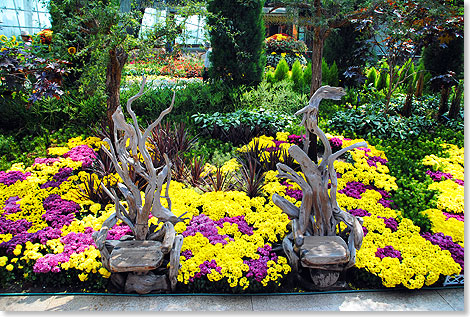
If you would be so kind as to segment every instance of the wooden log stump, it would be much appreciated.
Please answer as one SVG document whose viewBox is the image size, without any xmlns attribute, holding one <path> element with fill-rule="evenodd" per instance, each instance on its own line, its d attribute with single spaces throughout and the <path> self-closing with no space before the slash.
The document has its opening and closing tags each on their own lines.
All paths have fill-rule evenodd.
<svg viewBox="0 0 470 317">
<path fill-rule="evenodd" d="M 328 270 L 314 269 L 310 269 L 310 274 L 312 282 L 313 282 L 314 288 L 319 289 L 327 289 L 331 287 L 337 282 L 341 272 Z"/>
<path fill-rule="evenodd" d="M 149 293 L 153 291 L 162 292 L 166 292 L 170 291 L 170 284 L 167 275 L 156 275 L 151 272 L 146 273 L 148 274 L 143 274 L 129 273 L 126 282 L 124 291 L 127 293 L 135 292 L 139 294 L 145 294 Z"/>
</svg>

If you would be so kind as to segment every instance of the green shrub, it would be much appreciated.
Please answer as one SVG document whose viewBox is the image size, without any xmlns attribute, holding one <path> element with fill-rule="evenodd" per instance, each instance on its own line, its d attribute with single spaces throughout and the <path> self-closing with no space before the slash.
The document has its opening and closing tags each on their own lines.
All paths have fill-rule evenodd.
<svg viewBox="0 0 470 317">
<path fill-rule="evenodd" d="M 263 81 L 256 89 L 251 89 L 243 93 L 240 98 L 240 103 L 243 108 L 252 109 L 264 109 L 274 111 L 278 111 L 289 114 L 293 114 L 308 102 L 308 95 L 306 94 L 297 92 L 293 90 L 293 82 L 290 80 L 285 80 L 271 85 Z M 300 122 L 300 116 L 298 119 Z"/>
<path fill-rule="evenodd" d="M 215 166 L 220 166 L 234 156 L 237 148 L 233 146 L 230 142 L 224 142 L 218 139 L 207 137 L 200 136 L 196 142 L 189 151 L 185 153 L 185 157 L 189 158 L 200 157 L 204 157 L 205 161 Z"/>
<path fill-rule="evenodd" d="M 338 68 L 336 62 L 335 63 L 334 61 L 329 70 L 328 82 L 327 83 L 328 85 L 336 87 L 339 86 L 339 79 Z"/>
<path fill-rule="evenodd" d="M 266 82 L 272 84 L 276 83 L 275 82 L 274 72 L 270 71 L 269 70 L 266 74 Z"/>
<path fill-rule="evenodd" d="M 294 61 L 299 61 L 301 65 L 305 65 L 307 64 L 307 60 L 304 55 L 297 53 L 288 53 L 284 54 L 267 54 L 266 57 L 266 66 L 276 67 L 281 59 L 284 58 L 286 61 L 289 67 L 293 67 L 291 66 L 296 62 Z"/>
<path fill-rule="evenodd" d="M 380 91 L 381 90 L 385 89 L 387 86 L 387 81 L 388 73 L 384 70 L 382 69 L 379 74 L 379 75 L 375 84 L 375 88 Z"/>
<path fill-rule="evenodd" d="M 283 58 L 281 58 L 275 70 L 274 75 L 276 82 L 279 82 L 287 78 L 288 78 L 289 67 L 285 59 Z"/>
<path fill-rule="evenodd" d="M 292 72 L 291 79 L 293 83 L 293 87 L 295 91 L 301 91 L 303 87 L 303 71 L 301 65 L 299 61 L 295 61 L 292 67 Z"/>
<path fill-rule="evenodd" d="M 414 99 L 412 107 L 413 113 L 409 118 L 403 117 L 399 114 L 403 106 L 406 95 L 400 95 L 391 100 L 389 113 L 383 114 L 384 100 L 367 103 L 355 108 L 336 112 L 331 118 L 328 123 L 330 127 L 338 133 L 344 133 L 346 136 L 357 137 L 355 136 L 368 137 L 372 136 L 384 139 L 395 139 L 406 140 L 431 131 L 436 125 L 433 116 L 437 109 L 438 98 L 430 95 L 426 98 Z M 458 130 L 463 130 L 463 118 L 459 118 L 461 119 L 448 121 L 446 125 L 451 125 Z"/>
<path fill-rule="evenodd" d="M 182 121 L 187 123 L 191 122 L 191 115 L 199 112 L 208 113 L 233 111 L 237 108 L 243 87 L 239 88 L 232 88 L 220 82 L 214 82 L 210 84 L 196 82 L 184 84 L 154 86 L 148 85 L 143 95 L 134 101 L 132 105 L 133 109 L 139 118 L 145 123 L 155 120 L 163 109 L 165 109 L 170 105 L 174 91 L 176 94 L 174 108 L 166 118 L 169 120 L 176 122 Z M 139 91 L 141 85 L 136 83 L 122 90 L 121 95 L 121 104 L 125 105 L 128 99 Z"/>
<path fill-rule="evenodd" d="M 323 57 L 322 62 L 322 84 L 326 85 L 328 81 L 329 75 L 329 68 L 327 63 L 325 59 Z"/>
<path fill-rule="evenodd" d="M 310 88 L 312 77 L 312 64 L 309 62 L 306 67 L 303 74 L 303 78 L 304 86 Z"/>
<path fill-rule="evenodd" d="M 373 67 L 371 67 L 371 68 L 367 70 L 367 79 L 365 84 L 367 85 L 372 84 L 374 87 L 377 80 L 377 70 Z"/>
<path fill-rule="evenodd" d="M 246 110 L 242 109 L 234 112 L 222 114 L 217 112 L 212 114 L 199 113 L 192 116 L 198 130 L 204 136 L 210 136 L 226 142 L 230 142 L 234 145 L 240 145 L 249 143 L 252 138 L 258 136 L 263 135 L 274 136 L 277 131 L 283 131 L 285 127 L 291 124 L 293 120 L 291 116 L 283 114 L 279 112 L 260 109 L 258 110 Z"/>
<path fill-rule="evenodd" d="M 264 39 L 265 27 L 263 21 L 262 11 L 265 0 L 241 0 L 237 1 L 227 0 L 209 0 L 207 3 L 207 23 L 212 46 L 210 77 L 216 79 L 221 79 L 226 82 L 236 85 L 256 85 L 261 82 L 266 62 L 266 57 L 264 53 Z"/>
</svg>

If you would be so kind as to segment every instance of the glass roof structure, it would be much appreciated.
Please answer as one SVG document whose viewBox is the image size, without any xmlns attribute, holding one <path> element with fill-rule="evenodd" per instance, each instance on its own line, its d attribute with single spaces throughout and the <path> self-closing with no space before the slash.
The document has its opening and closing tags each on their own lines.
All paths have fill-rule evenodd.
<svg viewBox="0 0 470 317">
<path fill-rule="evenodd" d="M 47 5 L 45 1 L 35 0 L 0 0 L 0 33 L 8 37 L 14 36 L 19 37 L 22 31 L 25 31 L 30 34 L 36 33 L 46 28 L 50 28 L 50 15 L 47 9 Z"/>
<path fill-rule="evenodd" d="M 51 27 L 50 19 L 50 15 L 47 9 L 47 1 L 41 0 L 0 0 L 0 33 L 8 37 L 14 36 L 19 37 L 23 30 L 30 34 L 34 34 L 44 29 Z M 203 16 L 191 16 L 186 20 L 185 27 L 182 34 L 176 39 L 176 43 L 186 45 L 203 45 L 206 35 L 204 28 L 205 24 L 205 20 Z M 166 16 L 167 10 L 161 8 L 146 8 L 141 27 L 141 35 L 158 23 L 164 23 Z M 121 10 L 127 11 L 124 4 L 128 2 L 124 1 L 121 5 Z M 177 23 L 182 21 L 180 17 L 176 17 Z"/>
</svg>

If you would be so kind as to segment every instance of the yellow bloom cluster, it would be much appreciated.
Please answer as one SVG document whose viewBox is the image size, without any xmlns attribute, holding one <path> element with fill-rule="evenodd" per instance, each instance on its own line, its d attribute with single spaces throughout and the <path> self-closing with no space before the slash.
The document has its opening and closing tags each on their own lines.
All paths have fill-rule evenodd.
<svg viewBox="0 0 470 317">
<path fill-rule="evenodd" d="M 428 189 L 440 191 L 439 192 L 437 203 L 437 208 L 443 211 L 454 213 L 464 213 L 464 187 L 460 185 L 449 179 L 439 182 L 434 182 L 428 186 Z"/>
<path fill-rule="evenodd" d="M 186 188 L 178 182 L 172 182 L 169 189 L 170 196 L 174 202 L 172 210 L 177 216 L 185 211 L 189 212 L 185 216 L 191 218 L 203 213 L 215 221 L 228 217 L 243 216 L 248 225 L 253 227 L 253 235 L 245 235 L 240 232 L 237 224 L 224 223 L 223 227 L 218 229 L 218 234 L 227 235 L 233 239 L 226 239 L 227 244 L 211 244 L 208 239 L 198 232 L 193 236 L 186 236 L 184 240 L 182 251 L 191 250 L 193 257 L 187 259 L 182 255 L 181 260 L 182 267 L 178 276 L 178 281 L 188 284 L 200 270 L 199 266 L 206 261 L 214 260 L 221 269 L 220 273 L 213 269 L 206 277 L 211 281 L 219 281 L 226 277 L 228 284 L 232 287 L 241 286 L 244 290 L 251 284 L 245 275 L 250 268 L 242 261 L 247 258 L 254 259 L 260 258 L 257 249 L 271 242 L 276 242 L 283 238 L 287 231 L 286 227 L 289 221 L 288 217 L 276 206 L 263 197 L 250 198 L 244 193 L 235 191 L 225 192 L 209 192 L 201 195 L 191 188 Z M 261 282 L 264 286 L 270 281 L 276 281 L 291 270 L 285 258 L 279 257 L 277 263 L 269 264 L 268 274 Z M 189 220 L 184 224 L 178 224 L 175 228 L 177 232 L 183 232 L 189 224 Z M 161 203 L 165 205 L 165 200 Z"/>
<path fill-rule="evenodd" d="M 91 147 L 92 149 L 96 151 L 100 149 L 102 145 L 107 144 L 100 139 L 101 138 L 93 137 L 88 137 L 84 140 L 83 141 L 83 137 L 79 136 L 79 137 L 72 138 L 68 140 L 67 145 L 70 149 L 81 145 L 87 145 Z"/>
<path fill-rule="evenodd" d="M 99 251 L 93 246 L 89 246 L 84 252 L 71 254 L 69 261 L 60 264 L 61 268 L 67 270 L 72 268 L 83 272 L 82 274 L 96 273 L 98 272 L 105 277 L 109 277 L 110 273 L 106 270 L 102 268 L 102 265 L 100 260 L 101 256 Z"/>
<path fill-rule="evenodd" d="M 435 155 L 430 155 L 425 157 L 422 162 L 424 166 L 429 166 L 433 169 L 444 173 L 448 173 L 452 174 L 452 177 L 459 180 L 464 180 L 464 148 L 459 148 L 458 146 L 444 143 L 442 146 L 445 150 L 445 157 L 439 157 Z M 437 204 L 439 210 L 454 213 L 464 213 L 464 187 L 447 178 L 446 180 L 430 184 L 428 188 L 431 190 L 437 190 L 439 193 Z"/>
<path fill-rule="evenodd" d="M 428 286 L 436 282 L 441 274 L 446 275 L 458 274 L 461 270 L 460 265 L 455 262 L 451 256 L 450 252 L 446 250 L 441 250 L 439 246 L 433 244 L 419 235 L 419 228 L 413 225 L 411 220 L 407 219 L 403 219 L 400 223 L 397 231 L 393 232 L 382 224 L 382 219 L 375 217 L 365 217 L 364 222 L 364 226 L 373 230 L 366 235 L 361 248 L 357 254 L 356 266 L 359 268 L 364 268 L 375 275 L 379 276 L 382 280 L 383 285 L 387 287 L 394 287 L 401 284 L 410 289 L 422 288 L 424 284 Z M 391 246 L 401 254 L 402 262 L 398 258 L 386 257 L 381 259 L 375 255 L 378 248 L 383 248 L 386 246 Z"/>
<path fill-rule="evenodd" d="M 337 199 L 340 207 L 347 210 L 356 209 L 366 210 L 372 215 L 364 218 L 363 225 L 368 231 L 364 238 L 361 249 L 357 253 L 356 267 L 363 268 L 381 278 L 384 286 L 389 287 L 394 287 L 401 284 L 410 289 L 419 288 L 425 284 L 430 285 L 436 282 L 441 274 L 446 275 L 459 274 L 461 266 L 453 260 L 449 251 L 443 250 L 420 236 L 418 227 L 414 225 L 410 219 L 402 218 L 400 211 L 385 207 L 377 201 L 382 197 L 380 193 L 374 190 L 366 190 L 359 199 L 353 198 L 341 193 L 337 193 Z M 337 172 L 341 173 L 342 177 L 338 179 L 338 190 L 345 188 L 347 183 L 353 181 L 360 182 L 366 185 L 370 184 L 387 191 L 397 189 L 395 178 L 388 175 L 389 169 L 377 161 L 377 167 L 367 165 L 367 158 L 363 150 L 356 149 L 350 152 L 355 163 L 336 161 L 334 166 Z M 391 246 L 401 253 L 402 261 L 397 258 L 387 257 L 381 259 L 376 256 L 377 249 L 386 247 Z M 398 230 L 394 232 L 386 227 L 384 219 L 378 217 L 397 219 L 398 223 Z M 368 145 L 371 151 L 366 153 L 370 156 L 378 156 L 383 159 L 387 159 L 384 152 L 377 150 L 374 146 Z M 343 140 L 342 148 L 364 140 Z M 461 228 L 452 231 L 457 237 L 461 236 L 463 243 L 463 222 Z M 451 232 L 448 226 L 458 221 L 454 219 L 443 225 L 447 227 L 447 233 Z M 444 232 L 441 228 L 435 228 L 439 231 Z"/>
<path fill-rule="evenodd" d="M 425 157 L 422 161 L 423 165 L 430 166 L 434 168 L 434 170 L 438 170 L 442 172 L 452 174 L 454 178 L 464 180 L 464 149 L 452 144 L 443 143 L 441 146 L 446 150 L 445 152 L 447 157 L 438 157 L 435 155 L 430 155 Z"/>
<path fill-rule="evenodd" d="M 368 153 L 369 157 L 376 156 L 386 160 L 385 152 L 377 149 L 371 145 L 367 145 L 371 152 L 366 152 L 356 148 L 349 152 L 354 161 L 354 164 L 337 161 L 334 164 L 336 171 L 342 174 L 341 181 L 343 184 L 355 180 L 361 182 L 366 185 L 373 185 L 380 189 L 383 189 L 387 191 L 395 190 L 399 189 L 395 182 L 396 178 L 388 174 L 389 170 L 387 166 L 379 162 L 375 162 L 377 166 L 370 166 L 367 162 L 368 158 L 364 153 Z M 365 139 L 354 139 L 352 140 L 343 140 L 342 148 L 344 148 L 358 142 L 363 142 Z"/>
<path fill-rule="evenodd" d="M 254 147 L 257 142 L 260 148 L 267 148 L 276 147 L 276 143 L 274 141 L 275 138 L 273 137 L 262 135 L 263 136 L 253 138 L 247 145 L 245 145 L 237 150 L 243 153 L 243 152 L 247 152 L 249 149 Z M 292 144 L 290 143 L 282 143 L 278 145 L 278 146 L 281 151 L 279 151 L 279 154 L 284 151 L 287 151 Z M 262 162 L 269 161 L 269 152 L 263 152 L 261 157 L 259 158 Z M 287 137 L 288 133 L 278 132 L 277 134 L 281 139 L 281 141 L 287 141 Z M 280 158 L 281 162 L 283 162 L 282 155 Z"/>
<path fill-rule="evenodd" d="M 435 233 L 441 232 L 445 235 L 452 237 L 453 242 L 457 243 L 463 247 L 464 247 L 464 222 L 451 217 L 447 218 L 440 209 L 428 209 L 422 212 L 428 216 L 432 223 L 432 231 Z"/>
</svg>

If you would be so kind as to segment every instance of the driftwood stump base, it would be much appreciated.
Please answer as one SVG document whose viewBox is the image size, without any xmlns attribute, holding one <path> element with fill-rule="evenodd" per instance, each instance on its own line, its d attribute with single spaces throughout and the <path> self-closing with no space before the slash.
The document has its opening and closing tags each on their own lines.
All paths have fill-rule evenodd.
<svg viewBox="0 0 470 317">
<path fill-rule="evenodd" d="M 326 289 L 330 287 L 336 283 L 337 282 L 340 275 L 340 272 L 336 271 L 317 269 L 310 269 L 310 273 L 311 279 L 315 288 L 322 289 Z"/>
<path fill-rule="evenodd" d="M 127 273 L 111 273 L 109 280 L 110 285 L 117 290 L 122 291 L 120 290 L 124 289 L 127 276 Z"/>
<path fill-rule="evenodd" d="M 160 293 L 163 292 L 168 292 L 171 290 L 169 281 L 167 275 L 156 275 L 151 272 L 146 273 L 148 274 L 143 274 L 129 273 L 126 281 L 124 290 L 126 293 L 130 293 L 135 292 L 139 294 L 146 294 L 155 291 Z"/>
</svg>

